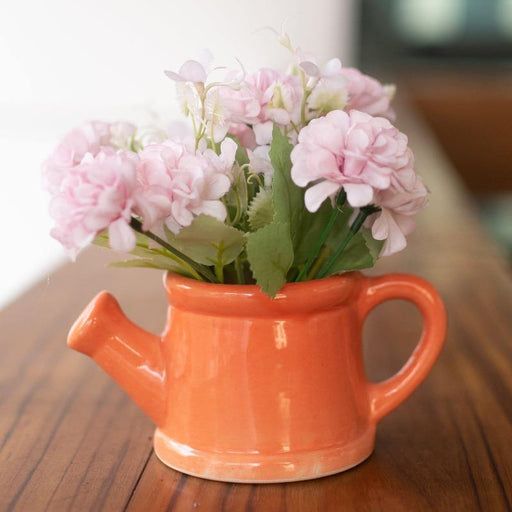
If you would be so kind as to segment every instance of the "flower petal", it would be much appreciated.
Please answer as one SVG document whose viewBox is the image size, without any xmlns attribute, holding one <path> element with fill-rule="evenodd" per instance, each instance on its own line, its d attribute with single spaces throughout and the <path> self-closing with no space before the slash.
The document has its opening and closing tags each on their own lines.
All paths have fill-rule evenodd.
<svg viewBox="0 0 512 512">
<path fill-rule="evenodd" d="M 193 60 L 188 60 L 180 67 L 179 75 L 186 81 L 197 83 L 203 83 L 206 81 L 207 75 L 205 70 L 202 64 L 197 61 Z"/>
<path fill-rule="evenodd" d="M 263 123 L 254 125 L 253 129 L 256 139 L 257 145 L 267 145 L 271 143 L 272 137 L 273 123 L 270 121 Z"/>
<path fill-rule="evenodd" d="M 347 195 L 347 200 L 349 204 L 353 207 L 360 207 L 365 206 L 371 203 L 373 199 L 373 190 L 371 186 L 364 184 L 359 184 L 347 183 L 343 185 Z"/>
<path fill-rule="evenodd" d="M 324 201 L 329 197 L 333 197 L 338 191 L 342 186 L 339 184 L 325 180 L 307 189 L 305 195 L 304 199 L 306 207 L 310 212 L 316 212 Z"/>
<path fill-rule="evenodd" d="M 314 62 L 308 61 L 304 61 L 299 63 L 299 66 L 305 71 L 307 75 L 311 76 L 316 77 L 320 75 L 320 71 L 318 67 Z"/>
<path fill-rule="evenodd" d="M 115 250 L 122 252 L 129 252 L 134 249 L 136 243 L 136 239 L 134 231 L 130 227 L 124 219 L 120 218 L 109 225 L 109 230 L 108 228 L 110 246 Z"/>
<path fill-rule="evenodd" d="M 225 220 L 227 213 L 225 205 L 220 201 L 204 201 L 199 208 L 195 209 L 194 212 L 196 215 L 203 214 L 208 215 L 217 219 L 221 221 Z"/>
</svg>

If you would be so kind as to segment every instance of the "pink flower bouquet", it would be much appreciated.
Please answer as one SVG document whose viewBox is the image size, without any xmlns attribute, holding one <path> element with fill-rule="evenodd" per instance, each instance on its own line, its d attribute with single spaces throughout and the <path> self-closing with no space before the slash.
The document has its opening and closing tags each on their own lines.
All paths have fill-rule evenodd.
<svg viewBox="0 0 512 512">
<path fill-rule="evenodd" d="M 64 245 L 73 259 L 85 246 L 93 243 L 132 255 L 116 265 L 164 269 L 204 281 L 219 283 L 257 283 L 271 297 L 287 282 L 321 278 L 341 272 L 372 267 L 377 258 L 402 250 L 414 225 L 414 217 L 427 203 L 427 189 L 414 169 L 414 161 L 406 136 L 391 123 L 394 117 L 390 102 L 395 89 L 333 59 L 321 67 L 282 35 L 281 42 L 293 54 L 289 73 L 265 67 L 254 72 L 213 68 L 210 54 L 185 62 L 178 71 L 166 71 L 166 75 L 176 84 L 177 95 L 191 126 L 189 133 L 176 138 L 157 128 L 142 130 L 129 123 L 89 122 L 67 134 L 43 166 L 44 183 L 52 196 L 49 210 L 56 224 L 51 234 Z"/>
</svg>

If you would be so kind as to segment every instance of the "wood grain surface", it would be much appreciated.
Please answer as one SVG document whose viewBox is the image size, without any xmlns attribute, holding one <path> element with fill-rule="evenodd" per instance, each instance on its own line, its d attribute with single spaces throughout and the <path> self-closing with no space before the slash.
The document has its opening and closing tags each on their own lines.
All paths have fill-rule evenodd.
<svg viewBox="0 0 512 512">
<path fill-rule="evenodd" d="M 445 349 L 431 375 L 412 397 L 379 424 L 375 452 L 363 465 L 341 474 L 309 482 L 272 485 L 221 484 L 179 474 L 159 463 L 151 448 L 153 426 L 127 397 L 91 360 L 66 348 L 65 339 L 69 328 L 86 303 L 102 288 L 116 294 L 127 314 L 144 327 L 157 332 L 163 328 L 166 305 L 159 271 L 104 268 L 111 255 L 97 248 L 84 253 L 76 264 L 67 264 L 0 312 L 0 510 L 39 511 L 275 511 L 499 511 L 512 510 L 512 280 L 508 263 L 482 230 L 469 198 L 424 125 L 408 113 L 401 113 L 401 127 L 409 133 L 419 169 L 432 189 L 431 208 L 424 212 L 406 251 L 380 262 L 373 273 L 396 271 L 415 273 L 430 280 L 444 296 L 449 314 L 449 333 Z M 365 326 L 365 362 L 370 378 L 381 380 L 399 369 L 417 342 L 420 330 L 419 314 L 408 303 L 390 302 L 373 311 Z"/>
</svg>

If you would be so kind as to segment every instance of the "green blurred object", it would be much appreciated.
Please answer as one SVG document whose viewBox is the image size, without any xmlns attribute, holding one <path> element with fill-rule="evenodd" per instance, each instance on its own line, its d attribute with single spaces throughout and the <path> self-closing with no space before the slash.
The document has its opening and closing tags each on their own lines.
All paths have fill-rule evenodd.
<svg viewBox="0 0 512 512">
<path fill-rule="evenodd" d="M 483 222 L 488 231 L 502 247 L 506 250 L 509 257 L 512 258 L 512 194 L 505 194 L 501 195 L 496 195 L 481 197 L 478 201 L 480 208 Z"/>
</svg>

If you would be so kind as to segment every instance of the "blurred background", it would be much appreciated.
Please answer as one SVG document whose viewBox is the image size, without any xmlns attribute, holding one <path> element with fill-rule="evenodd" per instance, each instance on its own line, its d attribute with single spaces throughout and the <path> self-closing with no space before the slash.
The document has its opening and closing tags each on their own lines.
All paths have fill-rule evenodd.
<svg viewBox="0 0 512 512">
<path fill-rule="evenodd" d="M 405 94 L 433 131 L 449 159 L 476 201 L 485 227 L 512 259 L 512 0 L 365 0 L 358 6 L 359 28 L 355 58 L 366 72 L 373 73 L 383 80 L 395 81 L 399 86 L 400 95 Z"/>
<path fill-rule="evenodd" d="M 70 2 L 66 0 L 29 1 L 2 3 L 0 9 L 0 61 L 3 69 L 0 84 L 0 146 L 3 179 L 0 194 L 3 216 L 0 259 L 0 306 L 12 300 L 36 280 L 43 278 L 66 259 L 61 247 L 47 235 L 51 225 L 47 212 L 48 199 L 40 185 L 40 165 L 59 139 L 69 128 L 87 119 L 122 120 L 144 123 L 155 117 L 166 120 L 177 116 L 173 85 L 163 74 L 163 69 L 173 69 L 205 47 L 211 49 L 217 63 L 233 67 L 235 55 L 250 69 L 263 65 L 285 65 L 288 56 L 265 26 L 280 30 L 284 21 L 293 41 L 322 60 L 339 55 L 344 65 L 355 65 L 385 82 L 397 82 L 401 96 L 414 105 L 431 127 L 451 161 L 476 200 L 486 226 L 504 249 L 512 255 L 512 0 L 261 0 L 257 2 L 245 0 L 148 0 L 142 4 L 134 0 L 94 0 Z"/>
</svg>

